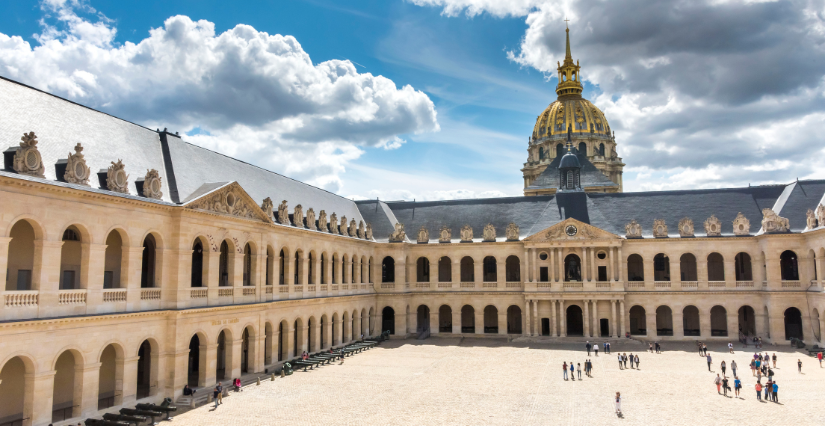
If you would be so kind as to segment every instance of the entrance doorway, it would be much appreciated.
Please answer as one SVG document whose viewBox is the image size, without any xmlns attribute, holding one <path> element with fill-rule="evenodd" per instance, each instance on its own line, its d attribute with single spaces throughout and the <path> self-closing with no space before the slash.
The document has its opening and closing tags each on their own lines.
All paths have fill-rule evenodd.
<svg viewBox="0 0 825 426">
<path fill-rule="evenodd" d="M 583 316 L 581 307 L 576 305 L 572 305 L 567 308 L 566 313 L 567 336 L 583 336 Z"/>
<path fill-rule="evenodd" d="M 607 318 L 603 318 L 601 319 L 600 320 L 600 336 L 603 337 L 609 337 L 609 323 Z"/>
</svg>

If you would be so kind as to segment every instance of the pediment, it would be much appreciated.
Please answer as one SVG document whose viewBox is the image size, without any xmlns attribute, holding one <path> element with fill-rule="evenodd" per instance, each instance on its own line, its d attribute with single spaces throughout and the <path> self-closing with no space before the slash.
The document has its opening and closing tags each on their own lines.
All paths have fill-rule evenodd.
<svg viewBox="0 0 825 426">
<path fill-rule="evenodd" d="M 214 188 L 214 184 L 206 184 L 202 187 L 205 191 L 198 190 L 194 192 L 201 194 L 183 203 L 185 208 L 223 215 L 253 220 L 259 220 L 270 224 L 272 221 L 240 185 L 236 182 L 229 182 L 224 185 Z"/>
<path fill-rule="evenodd" d="M 540 242 L 563 241 L 604 240 L 618 240 L 622 238 L 617 235 L 572 218 L 567 219 L 536 233 L 524 239 L 525 242 Z M 572 225 L 575 229 L 575 235 L 569 235 L 566 229 Z"/>
</svg>

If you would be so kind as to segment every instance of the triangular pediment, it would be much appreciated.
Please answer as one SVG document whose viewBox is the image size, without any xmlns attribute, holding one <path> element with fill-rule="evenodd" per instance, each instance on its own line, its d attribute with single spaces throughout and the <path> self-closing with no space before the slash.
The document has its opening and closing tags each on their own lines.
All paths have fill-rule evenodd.
<svg viewBox="0 0 825 426">
<path fill-rule="evenodd" d="M 223 215 L 253 220 L 258 220 L 269 223 L 273 222 L 267 215 L 237 182 L 231 182 L 217 186 L 214 184 L 204 184 L 200 189 L 195 191 L 196 196 L 189 198 L 184 204 L 185 208 Z"/>
<path fill-rule="evenodd" d="M 593 240 L 613 240 L 622 239 L 617 235 L 572 218 L 567 219 L 536 233 L 524 239 L 525 242 L 571 241 Z"/>
</svg>

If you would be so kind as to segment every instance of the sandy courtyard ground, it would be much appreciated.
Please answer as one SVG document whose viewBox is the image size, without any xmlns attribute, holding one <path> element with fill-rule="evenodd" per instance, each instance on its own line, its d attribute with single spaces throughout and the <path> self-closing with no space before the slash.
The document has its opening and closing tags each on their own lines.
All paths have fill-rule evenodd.
<svg viewBox="0 0 825 426">
<path fill-rule="evenodd" d="M 641 370 L 620 370 L 615 355 L 618 351 L 636 353 L 645 347 L 633 342 L 613 344 L 613 355 L 592 356 L 594 367 L 593 379 L 582 375 L 582 381 L 563 381 L 561 364 L 565 361 L 585 362 L 584 344 L 520 343 L 489 339 L 431 338 L 425 341 L 395 340 L 347 359 L 343 365 L 334 364 L 273 381 L 264 380 L 260 386 L 248 386 L 243 393 L 232 393 L 216 411 L 211 403 L 174 417 L 173 423 L 179 426 L 228 425 L 248 426 L 265 425 L 582 425 L 752 425 L 825 425 L 825 368 L 820 368 L 816 359 L 799 352 L 767 346 L 762 349 L 778 355 L 776 374 L 781 404 L 756 401 L 754 386 L 756 379 L 747 367 L 754 350 L 744 350 L 738 343 L 732 356 L 722 344 L 711 345 L 715 373 L 708 372 L 706 361 L 694 349 L 694 343 L 665 343 L 663 354 L 640 353 Z M 736 360 L 744 387 L 739 400 L 718 395 L 713 381 L 723 359 L 729 366 L 732 359 Z M 623 419 L 615 416 L 612 397 L 617 390 L 623 394 Z M 797 373 L 797 358 L 803 361 L 803 374 Z"/>
</svg>

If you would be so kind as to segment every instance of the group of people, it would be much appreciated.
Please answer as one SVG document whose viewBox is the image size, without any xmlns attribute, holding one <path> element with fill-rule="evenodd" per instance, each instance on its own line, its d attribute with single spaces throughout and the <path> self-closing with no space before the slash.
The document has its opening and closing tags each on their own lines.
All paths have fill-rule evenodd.
<svg viewBox="0 0 825 426">
<path fill-rule="evenodd" d="M 655 353 L 660 354 L 661 352 L 661 346 L 659 342 L 649 342 L 649 352 L 654 353 L 654 349 L 655 349 Z"/>
<path fill-rule="evenodd" d="M 596 356 L 598 356 L 599 348 L 599 344 L 595 343 L 591 344 L 588 340 L 585 345 L 587 352 L 588 356 L 590 356 L 592 350 Z M 603 347 L 604 353 L 607 354 L 611 353 L 611 346 L 609 342 L 604 342 Z"/>
<path fill-rule="evenodd" d="M 581 363 L 576 363 L 575 366 L 572 360 L 569 364 L 565 361 L 563 364 L 563 377 L 566 382 L 568 379 L 568 370 L 569 372 L 569 379 L 575 381 L 576 379 L 576 374 L 578 375 L 578 379 L 581 380 L 582 369 L 588 377 L 592 377 L 592 371 L 593 367 L 591 359 L 587 359 L 584 364 L 584 368 L 582 368 Z"/>
<path fill-rule="evenodd" d="M 618 362 L 621 369 L 626 369 L 628 361 L 630 361 L 630 368 L 634 368 L 639 369 L 639 362 L 640 362 L 638 354 L 633 356 L 632 352 L 629 356 L 625 352 L 617 355 Z M 635 367 L 633 366 L 635 362 Z"/>
<path fill-rule="evenodd" d="M 763 391 L 765 401 L 778 402 L 778 385 L 774 378 L 774 373 L 773 368 L 776 368 L 777 357 L 776 353 L 770 355 L 767 353 L 754 353 L 753 357 L 749 364 L 753 376 L 757 378 L 755 386 L 756 394 L 759 401 L 763 400 Z M 726 374 L 727 368 L 726 362 L 724 360 L 720 362 L 721 375 L 718 373 L 713 383 L 717 386 L 717 392 L 726 396 L 731 389 L 729 380 Z M 737 366 L 735 360 L 731 360 L 730 364 L 733 380 L 735 396 L 740 398 L 740 391 L 743 386 L 741 381 L 736 374 Z M 712 361 L 711 355 L 707 353 L 707 348 L 705 344 L 700 344 L 700 354 L 704 354 L 708 364 L 709 371 L 711 371 Z M 798 361 L 798 370 L 801 374 L 802 363 L 800 358 Z M 768 378 L 767 382 L 763 385 L 761 381 L 763 375 Z M 728 346 L 731 353 L 733 353 L 732 344 L 729 343 Z"/>
</svg>

